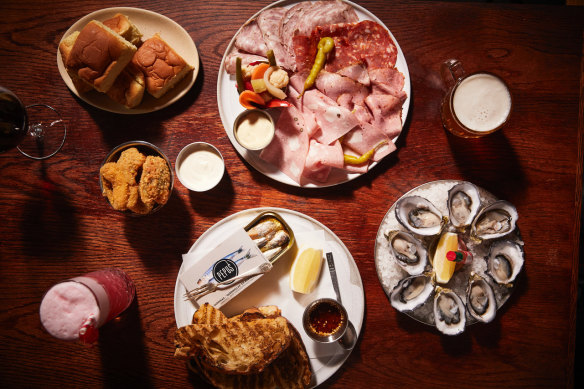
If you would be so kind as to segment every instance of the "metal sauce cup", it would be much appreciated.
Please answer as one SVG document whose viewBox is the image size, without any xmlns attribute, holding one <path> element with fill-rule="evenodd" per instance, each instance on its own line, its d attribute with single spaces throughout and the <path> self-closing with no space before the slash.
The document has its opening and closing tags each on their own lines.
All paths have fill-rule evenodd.
<svg viewBox="0 0 584 389">
<path fill-rule="evenodd" d="M 275 127 L 274 120 L 268 112 L 258 109 L 253 109 L 249 110 L 246 110 L 239 114 L 234 122 L 233 133 L 234 136 L 239 145 L 250 151 L 258 151 L 263 149 L 271 143 L 275 134 Z M 249 142 L 248 136 L 257 131 L 256 135 L 261 139 L 253 142 Z M 268 125 L 269 129 L 268 133 L 263 133 L 261 129 L 261 125 Z M 239 131 L 244 131 L 243 126 L 246 126 L 245 132 L 247 136 L 245 136 Z M 258 126 L 254 130 L 253 126 Z"/>
<path fill-rule="evenodd" d="M 340 340 L 346 332 L 348 325 L 348 314 L 344 307 L 336 300 L 328 298 L 321 298 L 308 305 L 303 314 L 303 326 L 306 333 L 315 341 L 323 343 L 331 343 Z"/>
</svg>

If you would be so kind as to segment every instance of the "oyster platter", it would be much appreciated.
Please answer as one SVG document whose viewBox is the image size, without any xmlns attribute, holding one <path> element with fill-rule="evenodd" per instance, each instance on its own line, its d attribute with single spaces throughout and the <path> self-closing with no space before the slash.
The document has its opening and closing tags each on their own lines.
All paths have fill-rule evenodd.
<svg viewBox="0 0 584 389">
<path fill-rule="evenodd" d="M 377 273 L 382 286 L 394 308 L 421 322 L 434 326 L 441 332 L 448 335 L 456 335 L 462 333 L 468 325 L 478 322 L 490 322 L 512 293 L 518 275 L 523 268 L 524 258 L 523 242 L 517 227 L 518 214 L 515 207 L 508 201 L 498 199 L 487 191 L 467 181 L 443 180 L 426 183 L 411 190 L 400 198 L 389 210 L 384 217 L 377 234 L 375 248 L 375 261 Z"/>
</svg>

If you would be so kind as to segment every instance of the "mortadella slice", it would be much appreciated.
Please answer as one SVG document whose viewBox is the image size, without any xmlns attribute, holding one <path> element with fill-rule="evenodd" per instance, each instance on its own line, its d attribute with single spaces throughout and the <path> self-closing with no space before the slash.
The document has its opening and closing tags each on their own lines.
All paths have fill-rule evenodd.
<svg viewBox="0 0 584 389">
<path fill-rule="evenodd" d="M 281 114 L 276 124 L 274 139 L 260 154 L 260 158 L 272 164 L 287 175 L 296 182 L 299 183 L 303 172 L 306 158 L 308 153 L 309 143 L 307 132 L 304 127 L 304 119 L 301 113 L 293 106 L 281 110 Z"/>
</svg>

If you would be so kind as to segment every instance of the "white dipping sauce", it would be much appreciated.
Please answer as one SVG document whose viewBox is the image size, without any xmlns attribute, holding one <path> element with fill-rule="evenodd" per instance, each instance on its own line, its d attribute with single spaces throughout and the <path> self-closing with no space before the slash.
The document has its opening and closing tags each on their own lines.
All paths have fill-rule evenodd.
<svg viewBox="0 0 584 389">
<path fill-rule="evenodd" d="M 236 137 L 239 143 L 244 147 L 250 150 L 260 150 L 267 146 L 271 141 L 274 135 L 274 126 L 271 120 L 264 114 L 259 111 L 247 111 L 247 114 L 239 120 L 236 130 Z"/>
<path fill-rule="evenodd" d="M 468 128 L 475 131 L 489 131 L 498 127 L 503 124 L 509 115 L 511 107 L 511 97 L 509 91 L 504 83 L 498 78 L 492 75 L 484 73 L 472 75 L 462 81 L 456 89 L 452 100 L 453 106 L 456 116 L 461 123 Z"/>
<path fill-rule="evenodd" d="M 204 149 L 198 149 L 185 157 L 179 167 L 179 178 L 184 185 L 195 191 L 205 191 L 214 187 L 222 178 L 224 170 L 224 163 L 221 157 L 216 153 L 210 150 Z"/>
</svg>

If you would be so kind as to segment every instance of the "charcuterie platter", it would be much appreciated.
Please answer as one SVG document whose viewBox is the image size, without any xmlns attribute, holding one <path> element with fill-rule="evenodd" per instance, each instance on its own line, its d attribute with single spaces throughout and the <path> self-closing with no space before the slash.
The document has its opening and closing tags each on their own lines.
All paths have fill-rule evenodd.
<svg viewBox="0 0 584 389">
<path fill-rule="evenodd" d="M 347 1 L 302 2 L 285 0 L 276 2 L 256 13 L 235 34 L 224 54 L 217 82 L 218 107 L 224 128 L 233 146 L 247 163 L 263 174 L 275 180 L 289 185 L 315 188 L 336 185 L 355 179 L 376 166 L 381 159 L 395 150 L 395 144 L 407 116 L 410 102 L 410 79 L 404 55 L 395 38 L 385 24 L 365 8 Z M 247 72 L 246 67 L 268 61 L 263 51 L 272 47 L 279 67 L 286 71 L 290 83 L 281 88 L 287 93 L 284 100 L 293 107 L 264 107 L 274 119 L 277 134 L 270 145 L 261 151 L 251 151 L 239 145 L 233 133 L 237 116 L 247 109 L 239 103 L 241 95 L 237 87 L 236 57 L 240 57 L 243 74 Z M 325 35 L 334 37 L 335 47 L 324 63 L 313 85 L 303 92 L 302 84 L 307 82 L 307 75 L 316 65 L 312 55 L 317 49 L 318 38 Z M 344 85 L 342 91 L 330 86 Z"/>
</svg>

